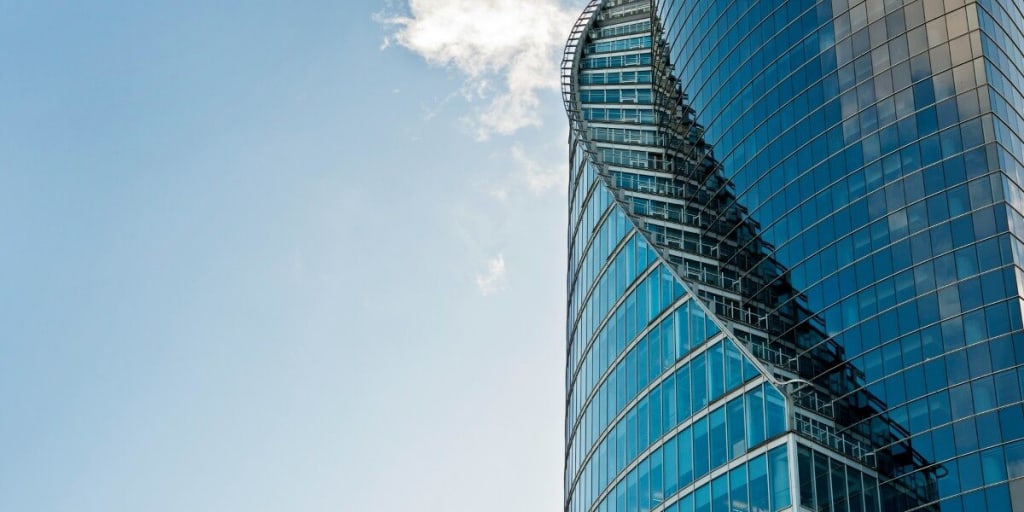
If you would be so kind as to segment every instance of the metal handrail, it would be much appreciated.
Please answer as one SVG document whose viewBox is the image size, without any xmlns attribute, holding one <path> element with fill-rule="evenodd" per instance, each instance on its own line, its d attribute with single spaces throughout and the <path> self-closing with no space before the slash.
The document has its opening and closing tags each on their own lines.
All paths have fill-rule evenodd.
<svg viewBox="0 0 1024 512">
<path fill-rule="evenodd" d="M 867 448 L 864 444 L 850 438 L 844 434 L 836 432 L 833 428 L 816 424 L 815 420 L 796 413 L 794 417 L 796 431 L 803 434 L 836 451 L 846 455 L 872 468 L 876 467 L 877 459 L 874 450 Z"/>
<path fill-rule="evenodd" d="M 582 119 L 579 114 L 579 108 L 574 88 L 575 68 L 575 63 L 582 49 L 583 38 L 588 28 L 592 24 L 594 15 L 600 8 L 605 0 L 591 0 L 577 19 L 572 29 L 565 45 L 561 65 L 561 85 L 563 100 L 570 123 L 570 128 L 577 129 L 581 126 Z"/>
</svg>

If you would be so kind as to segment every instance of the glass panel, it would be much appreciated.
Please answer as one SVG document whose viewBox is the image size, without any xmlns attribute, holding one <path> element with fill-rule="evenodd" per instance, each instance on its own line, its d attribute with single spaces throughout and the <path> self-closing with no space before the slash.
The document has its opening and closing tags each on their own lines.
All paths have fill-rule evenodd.
<svg viewBox="0 0 1024 512">
<path fill-rule="evenodd" d="M 636 430 L 638 453 L 648 447 L 650 443 L 650 436 L 649 419 L 650 421 L 649 400 L 650 396 L 648 395 L 641 400 L 636 408 L 637 412 L 637 430 Z"/>
<path fill-rule="evenodd" d="M 1000 446 L 981 453 L 981 460 L 984 483 L 989 485 L 1004 481 L 1007 477 L 1006 470 L 1006 462 L 1004 458 L 1003 450 Z"/>
<path fill-rule="evenodd" d="M 616 472 L 620 471 L 627 464 L 626 451 L 626 431 L 624 424 L 620 423 L 615 429 L 616 443 L 615 441 L 616 449 Z"/>
<path fill-rule="evenodd" d="M 625 393 L 623 397 L 626 401 L 634 397 L 637 391 L 636 378 L 636 358 L 637 350 L 631 350 L 627 355 L 625 359 L 624 372 Z"/>
<path fill-rule="evenodd" d="M 687 365 L 679 369 L 676 374 L 676 389 L 677 411 L 678 417 L 680 421 L 689 417 L 692 412 L 690 380 L 690 367 Z"/>
<path fill-rule="evenodd" d="M 746 417 L 748 418 L 747 429 L 748 449 L 758 445 L 765 440 L 764 386 L 759 386 L 745 395 L 745 399 L 747 411 Z"/>
<path fill-rule="evenodd" d="M 701 487 L 694 493 L 695 509 L 696 512 L 711 512 L 710 490 L 709 485 L 706 484 Z"/>
<path fill-rule="evenodd" d="M 679 469 L 679 488 L 687 486 L 694 480 L 693 471 L 693 458 L 692 435 L 692 430 L 687 427 L 678 437 L 679 441 L 678 450 L 679 455 L 678 459 Z"/>
<path fill-rule="evenodd" d="M 655 507 L 661 504 L 665 498 L 665 477 L 663 450 L 659 449 L 652 454 L 651 459 L 650 487 L 651 507 Z"/>
<path fill-rule="evenodd" d="M 704 341 L 706 337 L 705 328 L 705 314 L 703 309 L 697 304 L 695 304 L 690 308 L 691 318 L 690 329 L 692 344 L 696 346 Z"/>
<path fill-rule="evenodd" d="M 727 403 L 728 445 L 728 457 L 730 460 L 742 454 L 745 448 L 745 441 L 744 434 L 746 429 L 746 425 L 744 419 L 744 404 L 743 397 L 738 397 Z"/>
<path fill-rule="evenodd" d="M 726 418 L 725 407 L 719 407 L 710 414 L 710 442 L 711 468 L 716 468 L 725 463 L 728 459 L 727 447 L 726 426 L 725 422 Z"/>
<path fill-rule="evenodd" d="M 690 364 L 692 376 L 692 389 L 693 411 L 696 412 L 703 408 L 708 404 L 707 384 L 707 373 L 705 363 L 705 352 L 694 357 Z"/>
<path fill-rule="evenodd" d="M 863 493 L 863 487 L 861 481 L 861 476 L 860 472 L 847 466 L 847 484 L 849 495 L 849 504 L 851 512 L 862 512 L 864 504 Z"/>
<path fill-rule="evenodd" d="M 666 370 L 672 366 L 680 355 L 676 351 L 676 343 L 673 317 L 669 316 L 661 323 L 661 340 L 662 344 L 661 355 L 662 358 L 661 371 Z"/>
<path fill-rule="evenodd" d="M 752 459 L 748 464 L 748 469 L 750 477 L 750 500 L 752 512 L 769 512 L 769 489 L 767 473 L 767 455 L 761 455 Z"/>
<path fill-rule="evenodd" d="M 626 460 L 633 460 L 636 456 L 638 451 L 637 444 L 637 430 L 636 413 L 637 409 L 633 408 L 628 412 L 625 419 L 626 427 Z"/>
<path fill-rule="evenodd" d="M 693 501 L 694 495 L 690 494 L 682 498 L 678 503 L 678 507 L 677 512 L 694 512 L 694 505 Z"/>
<path fill-rule="evenodd" d="M 813 453 L 816 488 L 816 499 L 818 506 L 817 510 L 821 512 L 832 512 L 832 498 L 830 489 L 829 468 L 829 461 L 827 457 L 819 453 Z"/>
<path fill-rule="evenodd" d="M 651 391 L 649 397 L 650 421 L 651 441 L 653 442 L 659 439 L 665 430 L 665 426 L 663 422 L 661 390 L 660 384 Z"/>
<path fill-rule="evenodd" d="M 729 475 L 730 485 L 730 506 L 729 510 L 733 512 L 746 512 L 750 510 L 747 492 L 747 477 L 745 465 L 740 465 L 732 470 Z"/>
<path fill-rule="evenodd" d="M 689 308 L 690 300 L 678 307 L 674 315 L 675 321 L 675 328 L 676 352 L 679 358 L 689 352 L 691 345 L 688 327 L 688 322 Z"/>
<path fill-rule="evenodd" d="M 627 485 L 625 479 L 618 484 L 617 483 L 615 492 L 616 506 L 616 510 L 624 512 L 627 510 L 626 505 L 626 489 Z"/>
<path fill-rule="evenodd" d="M 798 450 L 798 465 L 800 500 L 801 505 L 811 509 L 815 509 L 814 488 L 814 476 L 811 449 L 799 445 Z"/>
<path fill-rule="evenodd" d="M 705 416 L 693 424 L 693 438 L 694 442 L 693 451 L 694 478 L 700 478 L 708 472 L 709 468 L 708 433 L 708 418 Z"/>
<path fill-rule="evenodd" d="M 748 381 L 755 377 L 759 375 L 758 371 L 754 366 L 745 356 L 742 360 L 743 366 L 743 378 L 744 382 Z"/>
<path fill-rule="evenodd" d="M 649 347 L 648 338 L 644 337 L 638 345 L 636 351 L 637 379 L 637 392 L 642 391 L 650 381 L 651 375 L 649 372 L 649 358 L 648 353 Z"/>
<path fill-rule="evenodd" d="M 777 511 L 789 507 L 791 503 L 790 497 L 789 470 L 786 451 L 787 447 L 784 445 L 770 451 L 768 455 L 771 472 L 772 502 L 772 509 Z"/>
<path fill-rule="evenodd" d="M 865 510 L 869 512 L 879 510 L 878 491 L 878 484 L 876 479 L 865 474 L 863 474 L 865 505 Z"/>
<path fill-rule="evenodd" d="M 846 488 L 846 477 L 844 469 L 844 465 L 832 459 L 831 464 L 831 479 L 833 498 L 835 504 L 834 508 L 836 512 L 849 512 L 848 503 L 848 496 Z"/>
<path fill-rule="evenodd" d="M 651 508 L 651 498 L 650 473 L 651 460 L 649 458 L 642 461 L 638 467 L 637 491 L 638 497 L 638 510 L 641 512 L 650 512 Z"/>
<path fill-rule="evenodd" d="M 726 356 L 726 390 L 732 390 L 739 386 L 743 381 L 743 362 L 742 355 L 732 342 L 725 340 Z"/>
<path fill-rule="evenodd" d="M 769 386 L 765 386 L 767 398 L 766 407 L 768 434 L 769 438 L 782 434 L 786 429 L 786 414 L 783 396 L 773 387 Z"/>
<path fill-rule="evenodd" d="M 710 386 L 710 400 L 715 400 L 724 394 L 725 390 L 725 367 L 723 342 L 719 342 L 712 346 L 708 353 L 707 363 Z"/>
<path fill-rule="evenodd" d="M 712 481 L 712 512 L 729 512 L 729 494 L 728 496 L 729 484 L 727 474 L 723 474 Z"/>
<path fill-rule="evenodd" d="M 665 497 L 673 495 L 679 488 L 679 474 L 677 462 L 678 458 L 678 448 L 677 446 L 678 438 L 673 438 L 664 445 L 663 454 L 664 452 L 664 493 Z"/>
<path fill-rule="evenodd" d="M 626 512 L 637 512 L 638 508 L 637 506 L 638 502 L 637 491 L 637 469 L 635 469 L 629 473 L 626 479 L 626 506 L 625 508 Z"/>
</svg>

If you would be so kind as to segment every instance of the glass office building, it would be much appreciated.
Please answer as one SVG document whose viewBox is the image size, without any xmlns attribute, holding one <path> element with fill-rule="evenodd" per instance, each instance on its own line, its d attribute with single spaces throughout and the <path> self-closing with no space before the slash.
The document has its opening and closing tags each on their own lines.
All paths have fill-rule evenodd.
<svg viewBox="0 0 1024 512">
<path fill-rule="evenodd" d="M 563 93 L 571 129 L 565 455 L 565 512 L 899 511 L 1024 510 L 1024 335 L 1022 322 L 1024 203 L 1024 118 L 1024 6 L 1009 0 L 594 0 L 588 4 L 571 32 L 562 67 Z"/>
</svg>

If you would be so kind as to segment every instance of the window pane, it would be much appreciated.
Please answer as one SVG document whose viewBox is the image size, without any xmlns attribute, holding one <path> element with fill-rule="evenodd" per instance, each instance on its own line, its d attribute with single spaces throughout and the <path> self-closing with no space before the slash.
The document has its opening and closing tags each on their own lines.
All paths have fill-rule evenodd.
<svg viewBox="0 0 1024 512">
<path fill-rule="evenodd" d="M 767 474 L 767 459 L 765 455 L 761 455 L 752 459 L 748 465 L 748 469 L 750 477 L 750 484 L 751 512 L 768 512 L 769 508 L 769 488 Z"/>
<path fill-rule="evenodd" d="M 650 466 L 650 459 L 645 459 L 638 467 L 637 491 L 638 497 L 638 508 L 639 512 L 650 512 L 651 508 Z"/>
<path fill-rule="evenodd" d="M 710 388 L 710 400 L 714 400 L 720 397 L 725 392 L 725 367 L 723 342 L 719 342 L 712 347 L 708 352 L 708 357 L 707 364 L 709 376 Z"/>
<path fill-rule="evenodd" d="M 695 507 L 695 512 L 711 512 L 710 493 L 709 485 L 705 485 L 699 488 L 698 488 L 694 495 Z"/>
<path fill-rule="evenodd" d="M 846 488 L 846 478 L 844 465 L 832 459 L 831 464 L 831 470 L 832 490 L 835 506 L 834 508 L 836 512 L 849 512 L 848 505 L 848 496 Z"/>
<path fill-rule="evenodd" d="M 666 443 L 663 450 L 664 456 L 664 494 L 666 497 L 674 494 L 679 489 L 679 474 L 677 465 L 678 455 L 677 438 L 673 438 Z"/>
<path fill-rule="evenodd" d="M 678 507 L 677 512 L 694 512 L 694 506 L 693 501 L 694 495 L 691 494 L 684 497 L 678 503 Z"/>
<path fill-rule="evenodd" d="M 745 396 L 747 411 L 746 417 L 748 418 L 747 428 L 748 448 L 752 448 L 764 441 L 765 437 L 764 395 L 763 386 L 759 386 L 750 392 Z"/>
<path fill-rule="evenodd" d="M 766 386 L 767 402 L 766 407 L 766 411 L 768 419 L 768 436 L 773 437 L 782 434 L 786 429 L 786 414 L 783 396 L 773 387 Z"/>
<path fill-rule="evenodd" d="M 724 474 L 712 481 L 712 512 L 729 512 L 728 481 L 727 475 Z"/>
<path fill-rule="evenodd" d="M 814 477 L 811 449 L 801 446 L 798 449 L 798 468 L 800 491 L 800 499 L 801 505 L 811 509 L 815 509 L 814 490 Z"/>
<path fill-rule="evenodd" d="M 635 469 L 629 473 L 626 479 L 627 484 L 626 487 L 626 512 L 637 512 L 637 470 Z"/>
<path fill-rule="evenodd" d="M 787 462 L 786 445 L 773 449 L 768 453 L 771 470 L 772 504 L 772 509 L 776 511 L 791 506 L 789 479 L 789 470 Z"/>
<path fill-rule="evenodd" d="M 742 396 L 729 402 L 727 406 L 728 416 L 727 420 L 728 428 L 728 448 L 729 452 L 728 456 L 730 460 L 742 454 L 745 449 L 745 440 L 744 435 L 746 427 L 744 419 L 744 404 Z"/>
<path fill-rule="evenodd" d="M 664 501 L 665 495 L 665 491 L 663 451 L 660 449 L 651 454 L 650 493 L 651 498 L 650 502 L 652 508 L 658 506 Z"/>
<path fill-rule="evenodd" d="M 711 468 L 716 468 L 724 463 L 728 460 L 728 456 L 726 448 L 727 443 L 725 422 L 726 416 L 724 407 L 719 407 L 710 414 L 710 442 Z"/>
<path fill-rule="evenodd" d="M 738 349 L 730 341 L 725 341 L 726 355 L 726 382 L 726 390 L 732 390 L 739 386 L 743 381 L 743 364 L 742 356 Z"/>
<path fill-rule="evenodd" d="M 707 386 L 707 373 L 705 365 L 705 353 L 701 353 L 692 360 L 690 365 L 692 376 L 692 390 L 693 410 L 697 411 L 705 407 L 708 403 Z"/>
<path fill-rule="evenodd" d="M 861 480 L 860 472 L 851 468 L 847 467 L 847 484 L 849 495 L 849 503 L 851 511 L 856 512 L 861 512 L 863 509 L 864 500 L 863 499 L 863 490 Z"/>
<path fill-rule="evenodd" d="M 832 498 L 830 490 L 829 469 L 828 458 L 820 453 L 814 453 L 813 456 L 815 476 L 816 498 L 818 505 L 818 510 L 824 512 L 832 512 Z"/>
<path fill-rule="evenodd" d="M 709 469 L 708 434 L 708 429 L 707 416 L 697 421 L 693 426 L 693 438 L 694 442 L 693 451 L 694 478 L 699 478 L 707 473 Z"/>
<path fill-rule="evenodd" d="M 678 436 L 679 442 L 678 446 L 679 482 L 679 488 L 687 486 L 693 481 L 693 458 L 692 435 L 692 430 L 687 428 Z"/>
<path fill-rule="evenodd" d="M 729 475 L 730 485 L 730 510 L 734 512 L 746 512 L 750 510 L 747 492 L 747 481 L 746 466 L 741 465 L 731 471 Z"/>
</svg>

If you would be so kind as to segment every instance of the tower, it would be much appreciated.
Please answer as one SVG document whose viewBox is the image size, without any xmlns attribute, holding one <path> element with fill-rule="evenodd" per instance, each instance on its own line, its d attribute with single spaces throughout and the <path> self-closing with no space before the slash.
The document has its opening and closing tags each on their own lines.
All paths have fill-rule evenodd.
<svg viewBox="0 0 1024 512">
<path fill-rule="evenodd" d="M 572 29 L 562 65 L 563 93 L 570 124 L 570 157 L 565 506 L 567 512 L 731 511 L 1024 510 L 1024 339 L 1021 332 L 1021 206 L 1024 202 L 1019 110 L 1024 58 L 1015 42 L 1024 40 L 1022 12 L 1001 2 L 835 1 L 739 2 L 593 0 Z"/>
</svg>

